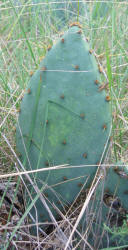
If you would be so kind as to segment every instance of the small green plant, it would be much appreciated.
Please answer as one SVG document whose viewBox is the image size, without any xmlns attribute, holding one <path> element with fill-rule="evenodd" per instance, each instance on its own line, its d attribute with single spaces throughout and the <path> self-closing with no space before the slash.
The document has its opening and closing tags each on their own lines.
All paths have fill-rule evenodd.
<svg viewBox="0 0 128 250">
<path fill-rule="evenodd" d="M 128 235 L 128 215 L 126 215 L 126 217 L 123 221 L 123 225 L 119 227 L 113 226 L 115 227 L 111 228 L 107 226 L 106 225 L 105 223 L 104 225 L 104 229 L 110 233 L 112 234 L 112 238 L 114 239 L 115 237 L 120 236 L 121 238 L 121 239 Z"/>
</svg>

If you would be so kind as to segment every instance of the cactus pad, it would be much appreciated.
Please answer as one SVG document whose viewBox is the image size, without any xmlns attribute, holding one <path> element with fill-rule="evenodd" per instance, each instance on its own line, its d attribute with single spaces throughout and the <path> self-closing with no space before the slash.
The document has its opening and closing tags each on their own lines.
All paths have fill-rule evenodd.
<svg viewBox="0 0 128 250">
<path fill-rule="evenodd" d="M 17 148 L 21 155 L 21 159 L 24 165 L 27 170 L 44 168 L 48 170 L 33 175 L 35 181 L 40 189 L 44 185 L 44 195 L 51 203 L 50 207 L 55 203 L 61 210 L 64 203 L 71 204 L 80 190 L 79 183 L 84 183 L 90 176 L 89 183 L 93 178 L 98 166 L 86 166 L 89 165 L 96 165 L 100 161 L 104 148 L 109 136 L 111 120 L 110 108 L 109 101 L 106 97 L 105 91 L 99 91 L 99 86 L 101 82 L 100 73 L 94 56 L 89 47 L 88 43 L 83 36 L 79 23 L 74 23 L 52 48 L 48 50 L 46 56 L 40 65 L 39 70 L 32 76 L 21 104 L 21 111 L 19 117 L 17 128 Z M 43 216 L 41 219 L 42 204 L 37 200 L 38 216 L 39 221 L 50 219 L 46 210 L 43 211 Z M 48 171 L 49 167 L 63 164 L 67 164 L 71 165 L 61 169 Z M 44 184 L 48 184 L 48 188 Z M 32 187 L 29 188 L 32 192 Z M 86 167 L 81 167 L 83 165 Z"/>
<path fill-rule="evenodd" d="M 111 246 L 117 247 L 121 246 L 124 250 L 123 245 L 127 245 L 128 240 L 127 233 L 127 229 L 124 234 L 120 235 L 120 229 L 123 225 L 124 221 L 127 221 L 128 211 L 128 173 L 127 169 L 128 169 L 125 165 L 119 162 L 114 166 L 109 168 L 105 179 L 103 179 L 96 191 L 94 198 L 89 205 L 90 216 L 88 217 L 88 223 L 89 225 L 89 217 L 92 225 L 93 230 L 90 230 L 91 232 L 88 239 L 93 246 L 97 249 L 104 247 L 113 247 Z M 95 214 L 95 217 L 93 219 L 93 225 L 92 222 L 92 215 L 90 214 Z M 95 237 L 92 237 L 92 231 L 95 236 Z M 116 232 L 115 237 L 113 232 Z M 92 238 L 94 239 L 92 243 Z"/>
</svg>

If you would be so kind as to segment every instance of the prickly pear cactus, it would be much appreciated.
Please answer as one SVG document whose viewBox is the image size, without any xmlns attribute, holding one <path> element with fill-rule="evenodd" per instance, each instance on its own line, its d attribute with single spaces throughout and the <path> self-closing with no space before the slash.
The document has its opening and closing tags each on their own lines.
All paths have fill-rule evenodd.
<svg viewBox="0 0 128 250">
<path fill-rule="evenodd" d="M 88 184 L 92 181 L 97 168 L 96 164 L 100 161 L 104 148 L 109 136 L 111 119 L 109 103 L 110 97 L 103 91 L 98 91 L 101 81 L 99 69 L 92 51 L 89 47 L 88 43 L 83 36 L 80 24 L 74 23 L 52 48 L 48 47 L 48 51 L 45 58 L 41 63 L 39 69 L 32 77 L 29 83 L 21 105 L 17 129 L 17 148 L 21 155 L 21 159 L 24 165 L 27 170 L 45 168 L 47 171 L 34 174 L 34 181 L 40 189 L 44 184 L 44 195 L 54 215 L 57 215 L 53 208 L 53 203 L 61 209 L 64 208 L 64 204 L 71 204 L 80 190 L 81 184 L 88 180 Z M 36 204 L 38 212 L 38 221 L 49 220 L 48 213 L 42 207 L 42 203 L 38 200 Z M 49 167 L 64 164 L 70 164 L 62 169 L 48 171 Z M 33 191 L 30 185 L 29 190 Z M 49 184 L 47 188 L 45 184 Z M 32 213 L 35 215 L 33 209 Z"/>
<path fill-rule="evenodd" d="M 90 242 L 94 244 L 92 245 L 97 249 L 104 247 L 120 246 L 127 245 L 128 240 L 127 231 L 128 230 L 124 230 L 121 238 L 120 229 L 123 225 L 124 221 L 127 221 L 128 211 L 128 167 L 121 162 L 119 162 L 114 165 L 107 170 L 107 174 L 105 179 L 103 179 L 96 191 L 95 197 L 92 198 L 95 199 L 91 201 L 89 207 L 90 205 L 89 211 L 93 210 L 91 213 L 95 214 L 95 218 L 93 218 L 93 233 L 95 233 L 95 240 L 92 242 L 92 235 L 91 231 L 88 238 Z M 113 232 L 116 232 L 115 237 Z M 92 221 L 92 215 L 90 218 Z M 89 215 L 88 218 L 89 219 Z"/>
</svg>

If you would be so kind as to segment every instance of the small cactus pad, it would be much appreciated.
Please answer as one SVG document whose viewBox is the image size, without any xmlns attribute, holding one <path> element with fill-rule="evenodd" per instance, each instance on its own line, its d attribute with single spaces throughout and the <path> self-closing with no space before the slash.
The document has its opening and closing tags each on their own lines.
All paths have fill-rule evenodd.
<svg viewBox="0 0 128 250">
<path fill-rule="evenodd" d="M 109 136 L 111 120 L 110 105 L 106 100 L 106 96 L 105 91 L 98 91 L 98 85 L 94 83 L 97 81 L 101 82 L 100 76 L 94 54 L 89 52 L 90 48 L 80 31 L 80 28 L 74 23 L 65 34 L 47 53 L 43 61 L 41 62 L 39 70 L 33 75 L 28 85 L 27 90 L 21 104 L 21 111 L 19 115 L 17 130 L 17 147 L 22 156 L 21 159 L 24 165 L 27 170 L 34 169 L 47 168 L 47 171 L 38 173 L 34 175 L 35 179 L 40 187 L 46 182 L 55 192 L 67 202 L 71 204 L 79 191 L 78 185 L 79 181 L 84 183 L 89 175 L 91 181 L 98 167 L 90 166 L 80 167 L 80 165 L 95 165 L 100 161 L 104 148 Z M 68 166 L 64 169 L 48 171 L 49 166 L 68 164 L 75 167 L 72 168 Z M 56 204 L 57 199 L 55 193 L 53 196 L 51 189 L 47 188 L 46 192 L 49 200 Z M 39 201 L 40 210 L 42 210 L 42 205 Z M 44 211 L 44 219 L 48 219 L 46 215 Z M 41 220 L 39 210 L 39 221 Z"/>
<path fill-rule="evenodd" d="M 119 162 L 114 165 L 107 170 L 107 173 L 106 178 L 103 179 L 96 190 L 95 198 L 94 200 L 90 202 L 89 207 L 91 224 L 92 222 L 92 218 L 91 213 L 95 214 L 95 218 L 93 218 L 94 222 L 93 223 L 93 228 L 92 232 L 94 233 L 95 231 L 95 243 L 93 240 L 93 243 L 95 247 L 95 249 L 98 249 L 102 247 L 106 247 L 119 246 L 127 245 L 128 239 L 128 237 L 126 233 L 123 237 L 123 234 L 121 238 L 119 234 L 115 234 L 117 235 L 113 237 L 113 234 L 109 232 L 111 231 L 119 231 L 119 227 L 123 226 L 124 220 L 126 221 L 127 220 L 128 212 L 128 167 L 126 167 L 123 163 Z M 92 234 L 90 233 L 88 240 L 92 243 Z M 99 238 L 102 234 L 101 240 L 99 242 Z M 88 217 L 88 224 L 89 222 L 89 215 Z M 107 230 L 107 226 L 109 229 L 111 230 Z M 109 241 L 108 243 L 108 239 L 109 237 Z"/>
</svg>

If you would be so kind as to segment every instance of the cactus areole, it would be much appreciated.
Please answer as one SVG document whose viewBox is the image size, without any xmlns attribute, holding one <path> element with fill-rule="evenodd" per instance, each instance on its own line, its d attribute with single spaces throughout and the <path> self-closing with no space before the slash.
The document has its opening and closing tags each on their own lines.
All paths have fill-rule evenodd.
<svg viewBox="0 0 128 250">
<path fill-rule="evenodd" d="M 91 181 L 96 171 L 97 166 L 85 166 L 88 165 L 95 165 L 100 161 L 104 148 L 109 136 L 111 120 L 109 101 L 106 101 L 106 95 L 105 91 L 99 91 L 99 85 L 101 82 L 100 73 L 93 52 L 91 54 L 88 43 L 82 34 L 81 26 L 75 22 L 69 29 L 50 50 L 48 50 L 46 56 L 41 63 L 39 69 L 32 77 L 29 83 L 25 94 L 21 104 L 21 110 L 18 121 L 17 130 L 17 148 L 21 155 L 21 159 L 26 170 L 47 169 L 46 171 L 41 171 L 33 175 L 33 180 L 40 188 L 44 185 L 43 193 L 54 215 L 56 216 L 56 212 L 53 207 L 53 203 L 62 210 L 65 204 L 71 204 L 80 190 L 79 183 L 84 183 L 87 178 Z M 42 209 L 43 206 L 40 200 L 35 203 L 38 211 L 38 221 L 49 220 L 48 212 Z M 47 170 L 52 166 L 62 165 L 67 163 L 69 166 L 57 170 Z M 34 189 L 29 184 L 29 191 Z M 32 190 L 32 198 L 36 195 Z M 32 211 L 35 217 L 34 207 Z"/>
</svg>

